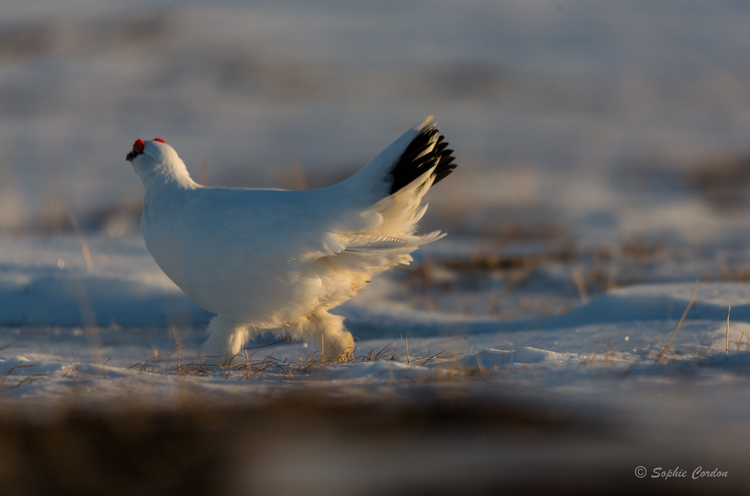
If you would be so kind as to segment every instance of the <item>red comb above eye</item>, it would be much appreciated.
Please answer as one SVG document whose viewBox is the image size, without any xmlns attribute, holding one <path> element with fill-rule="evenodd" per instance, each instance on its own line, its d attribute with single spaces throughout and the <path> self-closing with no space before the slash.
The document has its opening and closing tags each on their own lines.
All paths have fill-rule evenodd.
<svg viewBox="0 0 750 496">
<path fill-rule="evenodd" d="M 142 140 L 138 139 L 139 140 L 136 140 L 133 146 L 133 149 L 139 152 L 143 152 L 144 150 L 144 143 Z"/>
<path fill-rule="evenodd" d="M 165 143 L 165 141 L 163 139 L 159 138 L 154 138 L 152 141 L 163 143 Z"/>
</svg>

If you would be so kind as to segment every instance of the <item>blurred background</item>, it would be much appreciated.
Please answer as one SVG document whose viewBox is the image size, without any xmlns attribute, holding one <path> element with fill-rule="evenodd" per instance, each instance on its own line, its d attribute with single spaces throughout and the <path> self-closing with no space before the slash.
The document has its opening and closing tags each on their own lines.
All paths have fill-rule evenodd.
<svg viewBox="0 0 750 496">
<path fill-rule="evenodd" d="M 197 181 L 202 174 L 208 185 L 305 189 L 330 185 L 351 175 L 412 126 L 433 114 L 454 150 L 460 168 L 431 193 L 425 228 L 446 230 L 451 236 L 428 248 L 412 267 L 390 274 L 403 284 L 388 297 L 409 301 L 409 307 L 503 320 L 561 313 L 607 289 L 645 281 L 750 280 L 750 2 L 739 1 L 660 0 L 580 0 L 345 1 L 4 0 L 0 12 L 0 248 L 6 251 L 3 270 L 16 277 L 11 259 L 38 259 L 37 240 L 71 234 L 75 218 L 92 244 L 97 265 L 117 237 L 125 254 L 143 247 L 138 226 L 143 187 L 124 157 L 136 139 L 162 138 L 176 149 Z M 384 387 L 362 404 L 357 394 L 285 398 L 265 409 L 211 410 L 212 401 L 184 406 L 179 412 L 153 411 L 76 412 L 41 427 L 24 413 L 65 394 L 33 394 L 17 420 L 0 419 L 0 480 L 15 480 L 18 494 L 85 493 L 159 494 L 177 486 L 186 492 L 243 486 L 245 476 L 261 494 L 346 493 L 358 483 L 374 494 L 451 494 L 522 487 L 559 493 L 661 491 L 661 485 L 638 486 L 631 472 L 638 463 L 651 467 L 687 453 L 693 466 L 713 460 L 739 475 L 747 452 L 735 429 L 747 425 L 743 403 L 728 395 L 706 400 L 711 384 L 695 390 L 689 380 L 681 391 L 696 391 L 691 404 L 679 397 L 666 407 L 645 389 L 621 397 L 614 387 L 606 417 L 584 389 L 573 406 L 564 402 L 573 387 L 526 398 L 528 383 L 417 389 Z M 647 420 L 623 428 L 617 415 L 634 396 L 649 405 Z M 705 424 L 732 403 L 738 424 Z M 52 244 L 41 263 L 54 271 L 65 266 Z M 138 276 L 139 259 L 110 270 Z M 707 485 L 680 485 L 683 493 L 705 494 Z M 265 401 L 276 386 L 258 382 Z M 86 265 L 81 257 L 66 266 L 83 272 Z M 739 488 L 736 478 L 722 487 L 726 495 Z M 78 240 L 67 237 L 68 252 L 79 252 Z M 25 282 L 2 283 L 20 295 Z M 590 480 L 569 475 L 592 467 Z M 149 390 L 144 378 L 132 395 Z"/>
<path fill-rule="evenodd" d="M 702 245 L 742 243 L 750 232 L 747 197 L 750 187 L 750 78 L 746 49 L 750 44 L 750 6 L 745 2 L 661 1 L 386 1 L 374 3 L 278 1 L 234 2 L 33 0 L 4 2 L 0 24 L 0 226 L 4 235 L 52 233 L 70 229 L 66 209 L 73 211 L 85 229 L 109 232 L 110 237 L 136 233 L 143 187 L 124 157 L 135 139 L 163 138 L 175 148 L 197 180 L 202 162 L 208 165 L 207 184 L 256 187 L 308 188 L 324 186 L 345 178 L 425 116 L 433 113 L 456 152 L 461 169 L 433 192 L 427 224 L 470 239 L 543 240 L 562 236 L 576 241 L 616 246 L 636 237 Z"/>
</svg>

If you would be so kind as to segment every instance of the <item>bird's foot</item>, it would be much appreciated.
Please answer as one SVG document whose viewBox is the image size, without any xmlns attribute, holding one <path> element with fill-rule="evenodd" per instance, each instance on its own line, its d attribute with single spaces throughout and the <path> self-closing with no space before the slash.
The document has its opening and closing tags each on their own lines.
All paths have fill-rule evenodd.
<svg viewBox="0 0 750 496">
<path fill-rule="evenodd" d="M 323 335 L 322 343 L 323 349 L 323 357 L 324 361 L 333 363 L 336 362 L 346 362 L 351 358 L 354 348 L 354 342 L 353 337 L 350 332 L 345 332 L 332 337 Z"/>
<path fill-rule="evenodd" d="M 249 336 L 249 328 L 247 324 L 235 322 L 221 316 L 215 316 L 210 323 L 208 329 L 211 334 L 202 347 L 201 352 L 203 363 L 210 366 L 229 366 L 244 362 L 245 358 L 242 354 L 242 349 Z"/>
</svg>

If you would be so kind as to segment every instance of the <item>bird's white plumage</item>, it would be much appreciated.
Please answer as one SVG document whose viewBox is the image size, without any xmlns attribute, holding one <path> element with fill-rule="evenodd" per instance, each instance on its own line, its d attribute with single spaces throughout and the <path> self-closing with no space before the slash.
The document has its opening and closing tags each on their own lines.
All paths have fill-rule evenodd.
<svg viewBox="0 0 750 496">
<path fill-rule="evenodd" d="M 182 161 L 169 145 L 156 141 L 145 142 L 142 153 L 132 159 L 133 167 L 142 179 L 145 190 L 144 209 L 141 224 L 147 247 L 160 267 L 192 300 L 216 315 L 209 328 L 212 334 L 202 350 L 204 356 L 219 362 L 231 360 L 253 333 L 269 331 L 324 343 L 326 356 L 335 359 L 353 350 L 352 336 L 343 329 L 343 318 L 326 313 L 355 295 L 373 276 L 397 264 L 411 262 L 411 251 L 442 236 L 438 231 L 420 236 L 414 232 L 426 209 L 421 200 L 434 181 L 437 160 L 415 180 L 393 194 L 389 194 L 392 182 L 391 171 L 410 143 L 432 123 L 429 119 L 405 134 L 349 179 L 330 187 L 305 191 L 203 187 L 192 181 Z M 428 143 L 428 152 L 435 146 L 435 138 Z"/>
</svg>

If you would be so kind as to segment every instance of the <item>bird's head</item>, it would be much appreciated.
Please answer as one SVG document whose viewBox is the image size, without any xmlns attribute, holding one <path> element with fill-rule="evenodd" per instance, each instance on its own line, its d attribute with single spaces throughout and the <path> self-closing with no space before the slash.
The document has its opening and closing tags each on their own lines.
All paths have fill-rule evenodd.
<svg viewBox="0 0 750 496">
<path fill-rule="evenodd" d="M 154 176 L 159 176 L 166 180 L 173 179 L 179 183 L 194 184 L 190 177 L 184 164 L 172 147 L 168 145 L 160 137 L 149 141 L 136 140 L 131 151 L 127 154 L 126 158 L 132 165 L 135 171 L 145 184 Z"/>
</svg>

